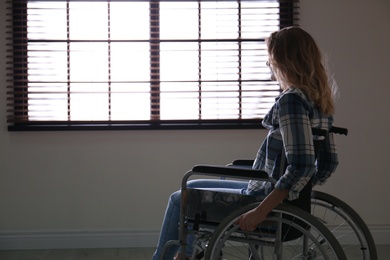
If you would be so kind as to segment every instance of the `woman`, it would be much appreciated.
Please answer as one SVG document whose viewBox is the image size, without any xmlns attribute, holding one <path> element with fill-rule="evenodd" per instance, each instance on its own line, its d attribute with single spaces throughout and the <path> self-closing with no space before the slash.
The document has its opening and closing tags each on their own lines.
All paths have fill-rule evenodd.
<svg viewBox="0 0 390 260">
<path fill-rule="evenodd" d="M 277 181 L 275 185 L 259 181 L 242 182 L 238 181 L 210 180 L 198 180 L 187 183 L 189 188 L 206 188 L 210 190 L 236 193 L 259 196 L 264 198 L 258 207 L 242 215 L 238 220 L 238 224 L 242 230 L 253 231 L 266 217 L 268 213 L 285 199 L 292 201 L 297 199 L 301 191 L 307 184 L 320 185 L 334 172 L 338 164 L 338 159 L 332 134 L 320 148 L 318 159 L 315 158 L 313 141 L 312 128 L 317 128 L 329 130 L 333 123 L 334 105 L 332 87 L 329 83 L 327 72 L 322 62 L 322 55 L 312 36 L 299 27 L 288 27 L 272 33 L 266 42 L 268 51 L 269 59 L 267 63 L 271 70 L 273 78 L 279 82 L 282 92 L 276 100 L 274 105 L 265 117 L 262 123 L 269 132 L 258 152 L 254 163 L 253 168 L 265 171 Z M 180 190 L 170 196 L 160 236 L 159 244 L 153 257 L 154 260 L 159 259 L 162 248 L 168 240 L 178 240 L 178 225 L 180 213 Z M 178 251 L 178 247 L 171 246 L 163 259 L 172 259 Z M 287 168 L 280 173 L 280 165 L 281 155 L 284 150 L 287 161 Z M 192 246 L 187 246 L 188 250 L 187 255 L 191 254 Z"/>
</svg>

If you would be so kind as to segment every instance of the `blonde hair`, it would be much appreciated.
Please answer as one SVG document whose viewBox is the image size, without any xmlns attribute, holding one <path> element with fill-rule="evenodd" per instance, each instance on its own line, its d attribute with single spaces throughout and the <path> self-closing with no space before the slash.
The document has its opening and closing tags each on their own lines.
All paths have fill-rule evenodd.
<svg viewBox="0 0 390 260">
<path fill-rule="evenodd" d="M 271 67 L 276 78 L 279 82 L 283 90 L 290 88 L 299 88 L 309 97 L 320 110 L 323 114 L 330 115 L 334 114 L 334 103 L 332 87 L 330 85 L 327 71 L 324 66 L 321 53 L 316 43 L 310 34 L 298 27 L 288 27 L 272 33 L 266 42 L 268 47 L 269 61 Z"/>
</svg>

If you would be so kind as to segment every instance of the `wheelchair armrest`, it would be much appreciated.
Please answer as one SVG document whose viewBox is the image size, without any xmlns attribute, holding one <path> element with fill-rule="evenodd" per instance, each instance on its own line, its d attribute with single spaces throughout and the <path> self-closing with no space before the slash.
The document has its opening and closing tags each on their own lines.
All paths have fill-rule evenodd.
<svg viewBox="0 0 390 260">
<path fill-rule="evenodd" d="M 254 160 L 250 159 L 238 159 L 234 160 L 231 164 L 228 165 L 231 166 L 237 166 L 252 167 L 252 166 L 254 162 Z"/>
<path fill-rule="evenodd" d="M 333 126 L 330 130 L 329 132 L 342 135 L 346 135 L 346 137 L 348 133 L 348 129 L 346 128 L 337 127 Z"/>
<path fill-rule="evenodd" d="M 346 135 L 347 137 L 348 131 L 348 130 L 349 129 L 340 127 L 332 126 L 330 130 L 328 131 L 331 133 L 339 134 L 342 135 Z M 312 128 L 312 131 L 313 135 L 324 136 L 328 135 L 327 134 L 327 131 L 322 129 L 314 128 Z"/>
<path fill-rule="evenodd" d="M 208 165 L 197 165 L 192 168 L 192 172 L 197 173 L 201 173 L 201 174 L 218 176 L 225 177 L 239 178 L 254 179 L 260 179 L 264 180 L 269 178 L 268 174 L 264 171 L 245 168 L 231 167 L 222 166 Z"/>
</svg>

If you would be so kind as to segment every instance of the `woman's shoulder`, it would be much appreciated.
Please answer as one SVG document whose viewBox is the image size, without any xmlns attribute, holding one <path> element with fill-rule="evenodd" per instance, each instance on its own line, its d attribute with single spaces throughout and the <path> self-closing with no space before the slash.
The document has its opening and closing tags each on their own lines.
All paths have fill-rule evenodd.
<svg viewBox="0 0 390 260">
<path fill-rule="evenodd" d="M 290 88 L 283 92 L 282 92 L 277 100 L 277 103 L 282 104 L 287 104 L 294 105 L 300 104 L 306 106 L 312 104 L 312 103 L 307 97 L 305 93 L 301 90 L 297 88 Z"/>
<path fill-rule="evenodd" d="M 303 90 L 302 90 L 298 88 L 290 88 L 284 91 L 280 94 L 279 99 L 284 97 L 285 98 L 299 98 L 297 97 L 304 99 L 304 100 L 308 100 L 307 96 L 306 95 Z"/>
</svg>

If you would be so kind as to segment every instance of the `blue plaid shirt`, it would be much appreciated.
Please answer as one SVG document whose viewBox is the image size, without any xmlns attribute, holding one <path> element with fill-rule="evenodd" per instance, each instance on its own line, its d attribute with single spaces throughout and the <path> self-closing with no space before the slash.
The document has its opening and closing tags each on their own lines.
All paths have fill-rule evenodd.
<svg viewBox="0 0 390 260">
<path fill-rule="evenodd" d="M 338 158 L 334 141 L 333 134 L 329 134 L 329 138 L 325 140 L 319 151 L 318 159 L 316 161 L 313 141 L 312 128 L 317 128 L 329 130 L 333 123 L 333 116 L 324 116 L 305 95 L 300 89 L 289 89 L 280 95 L 271 109 L 265 117 L 263 121 L 263 126 L 270 130 L 258 152 L 252 168 L 265 171 L 277 181 L 274 187 L 269 182 L 256 181 L 250 180 L 246 193 L 250 195 L 263 196 L 267 196 L 274 188 L 282 190 L 286 189 L 290 190 L 288 199 L 292 200 L 299 197 L 299 193 L 307 183 L 311 180 L 314 185 L 322 185 L 335 170 L 338 164 Z M 283 174 L 280 174 L 280 168 L 285 166 L 281 165 L 281 156 L 284 147 L 287 163 L 287 167 Z"/>
</svg>

